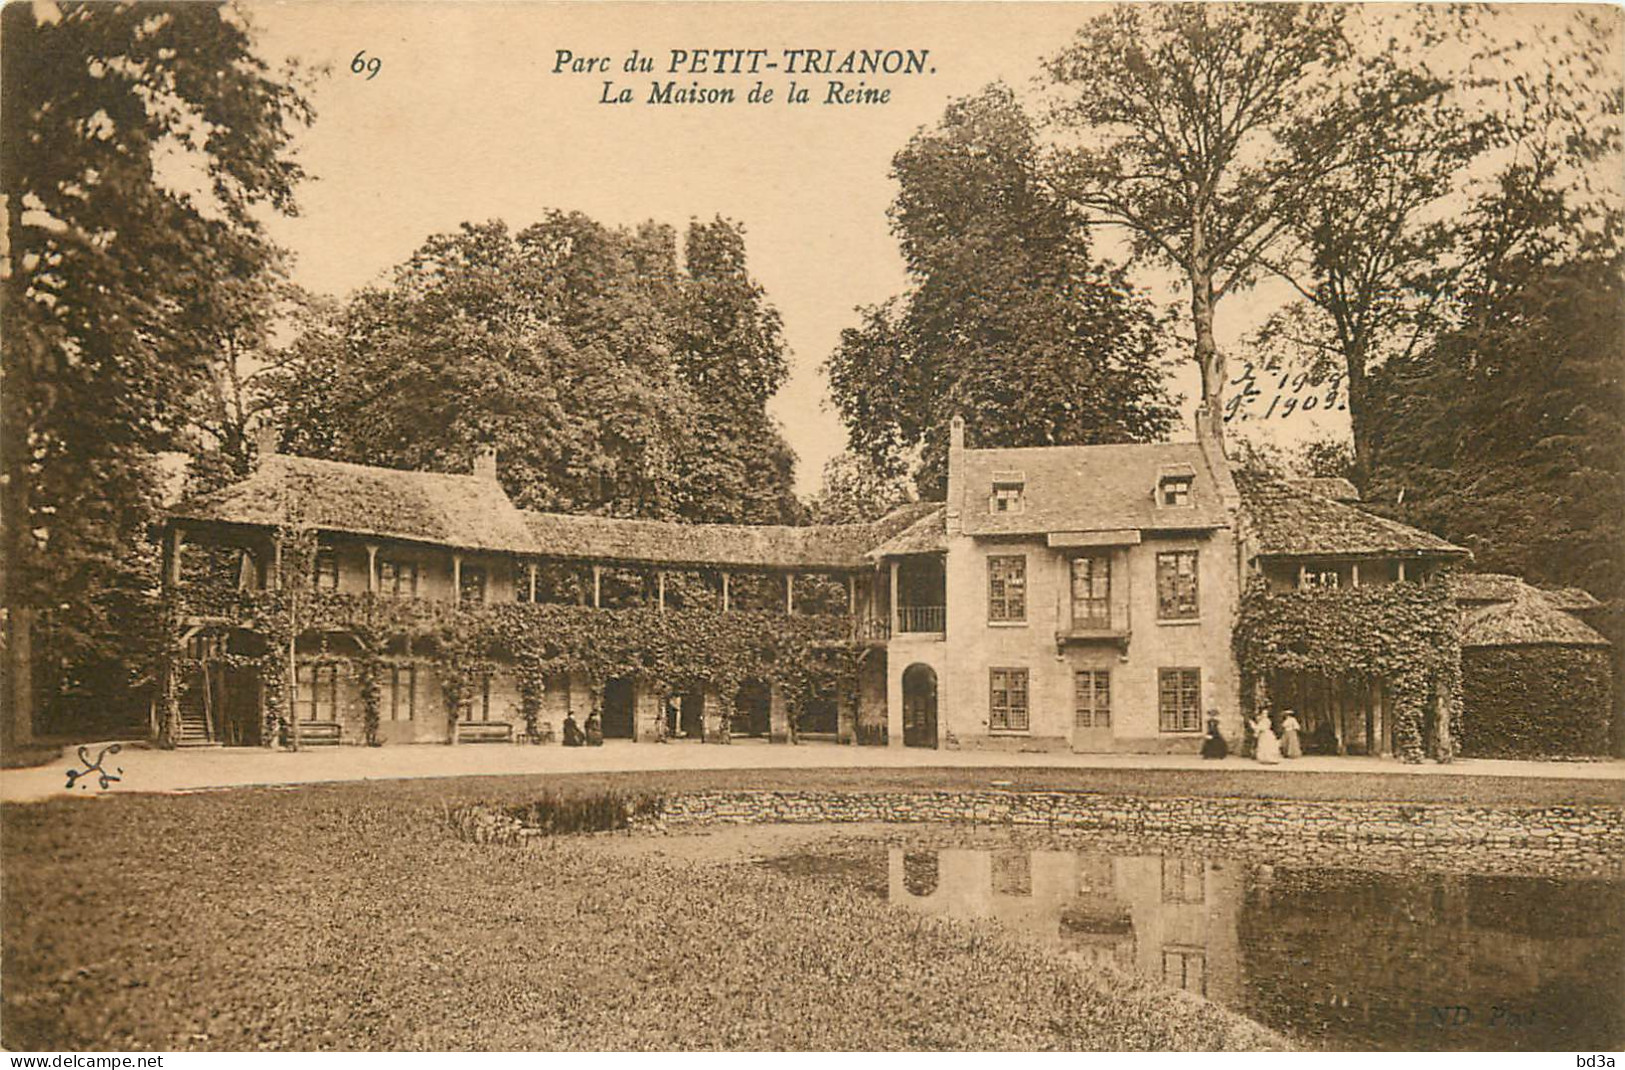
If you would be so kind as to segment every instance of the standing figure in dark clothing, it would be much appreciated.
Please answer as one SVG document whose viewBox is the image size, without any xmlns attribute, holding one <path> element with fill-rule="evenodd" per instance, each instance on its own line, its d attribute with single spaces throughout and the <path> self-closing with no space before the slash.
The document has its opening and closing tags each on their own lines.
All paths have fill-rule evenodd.
<svg viewBox="0 0 1625 1070">
<path fill-rule="evenodd" d="M 578 747 L 583 746 L 586 740 L 580 727 L 575 720 L 572 712 L 567 712 L 563 725 L 563 745 L 567 747 Z"/>
<path fill-rule="evenodd" d="M 601 746 L 603 742 L 603 735 L 600 718 L 596 710 L 588 714 L 585 726 L 586 745 L 591 746 Z"/>
<path fill-rule="evenodd" d="M 1202 746 L 1201 754 L 1204 759 L 1222 759 L 1228 756 L 1228 745 L 1220 731 L 1216 711 L 1209 711 L 1209 717 L 1207 723 L 1207 734 Z"/>
</svg>

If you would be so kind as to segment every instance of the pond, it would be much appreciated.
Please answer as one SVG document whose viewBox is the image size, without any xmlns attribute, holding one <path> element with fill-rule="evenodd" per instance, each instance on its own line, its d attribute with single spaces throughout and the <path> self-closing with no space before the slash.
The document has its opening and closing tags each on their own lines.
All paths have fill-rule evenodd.
<svg viewBox="0 0 1625 1070">
<path fill-rule="evenodd" d="M 1330 865 L 1278 856 L 1265 861 L 1230 854 L 1056 838 L 881 832 L 840 834 L 762 863 L 804 879 L 839 881 L 908 910 L 953 917 L 990 919 L 1087 965 L 1111 964 L 1214 999 L 1313 1048 L 1375 1050 L 1618 1050 L 1625 1038 L 1625 882 L 1584 875 L 1509 875 L 1486 863 L 1481 872 L 1423 870 L 1386 857 Z"/>
</svg>

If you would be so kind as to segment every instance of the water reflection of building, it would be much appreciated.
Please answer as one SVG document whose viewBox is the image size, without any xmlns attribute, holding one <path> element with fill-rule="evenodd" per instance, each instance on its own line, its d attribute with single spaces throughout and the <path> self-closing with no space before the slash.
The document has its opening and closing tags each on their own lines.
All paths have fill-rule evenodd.
<svg viewBox="0 0 1625 1070">
<path fill-rule="evenodd" d="M 1618 926 L 1625 909 L 1621 886 L 1617 882 L 1427 873 L 1404 876 L 1327 868 L 1254 867 L 1238 919 L 1247 998 L 1234 1006 L 1256 1019 L 1329 1047 L 1412 1049 L 1530 1050 L 1614 1048 L 1625 1037 L 1625 946 Z"/>
<path fill-rule="evenodd" d="M 1239 959 L 1236 938 L 1240 901 L 1240 866 L 1188 857 L 1125 857 L 1058 851 L 955 849 L 911 851 L 892 847 L 889 858 L 889 899 L 924 913 L 995 920 L 1011 930 L 1028 934 L 1090 963 L 1110 963 L 1225 1003 L 1235 1003 L 1239 996 Z"/>
</svg>

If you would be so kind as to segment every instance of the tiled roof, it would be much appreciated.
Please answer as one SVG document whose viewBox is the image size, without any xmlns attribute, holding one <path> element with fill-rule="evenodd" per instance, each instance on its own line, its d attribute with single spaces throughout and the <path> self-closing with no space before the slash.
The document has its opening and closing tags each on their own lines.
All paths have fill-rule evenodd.
<svg viewBox="0 0 1625 1070">
<path fill-rule="evenodd" d="M 1377 555 L 1425 557 L 1465 557 L 1469 552 L 1432 534 L 1323 496 L 1273 477 L 1237 471 L 1234 478 L 1258 556 L 1313 557 Z"/>
<path fill-rule="evenodd" d="M 495 480 L 474 476 L 409 471 L 283 455 L 271 455 L 247 479 L 212 493 L 180 503 L 170 512 L 175 518 L 267 526 L 296 525 L 331 531 L 435 543 L 463 549 L 524 552 L 533 542 L 523 517 Z"/>
<path fill-rule="evenodd" d="M 1226 527 L 1229 522 L 1217 485 L 1199 446 L 1195 442 L 964 450 L 961 514 L 963 530 L 970 535 L 1014 535 L 1130 529 L 1149 530 L 1193 530 Z M 990 512 L 989 499 L 994 481 L 1019 472 L 1024 481 L 1024 509 L 1018 513 Z M 1159 507 L 1154 494 L 1162 473 L 1193 475 L 1192 504 L 1186 507 Z"/>
</svg>

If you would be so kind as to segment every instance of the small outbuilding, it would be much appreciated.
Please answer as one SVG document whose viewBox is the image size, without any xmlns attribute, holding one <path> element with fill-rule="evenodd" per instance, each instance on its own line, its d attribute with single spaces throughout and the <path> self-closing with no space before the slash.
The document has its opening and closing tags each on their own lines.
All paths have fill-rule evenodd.
<svg viewBox="0 0 1625 1070">
<path fill-rule="evenodd" d="M 1479 757 L 1603 756 L 1609 752 L 1609 724 L 1612 713 L 1612 661 L 1609 641 L 1574 614 L 1597 605 L 1595 598 L 1577 588 L 1543 591 L 1510 574 L 1464 573 L 1453 578 L 1462 615 L 1461 635 L 1464 709 L 1461 740 L 1464 754 Z"/>
</svg>

